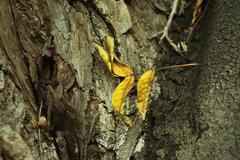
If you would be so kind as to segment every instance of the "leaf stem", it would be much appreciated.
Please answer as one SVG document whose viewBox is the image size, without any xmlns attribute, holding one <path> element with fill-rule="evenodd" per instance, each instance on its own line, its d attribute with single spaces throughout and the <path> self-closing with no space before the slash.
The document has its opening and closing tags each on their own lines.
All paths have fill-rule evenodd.
<svg viewBox="0 0 240 160">
<path fill-rule="evenodd" d="M 158 68 L 154 70 L 162 70 L 175 68 L 186 67 L 200 66 L 200 64 L 198 63 L 188 63 L 190 64 L 185 64 L 175 65 L 164 67 Z"/>
</svg>

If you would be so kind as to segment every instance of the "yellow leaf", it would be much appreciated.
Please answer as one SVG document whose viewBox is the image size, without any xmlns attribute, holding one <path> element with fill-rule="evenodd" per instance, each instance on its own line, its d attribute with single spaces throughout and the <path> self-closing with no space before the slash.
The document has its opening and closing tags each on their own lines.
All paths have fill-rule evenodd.
<svg viewBox="0 0 240 160">
<path fill-rule="evenodd" d="M 113 37 L 109 36 L 107 36 L 106 39 L 108 51 L 107 51 L 102 47 L 96 43 L 94 44 L 100 56 L 104 62 L 107 66 L 109 70 L 114 76 L 125 77 L 133 74 L 133 68 L 127 65 L 122 63 L 117 57 L 115 54 L 114 49 L 114 41 Z"/>
<path fill-rule="evenodd" d="M 111 73 L 112 71 L 112 65 L 110 59 L 109 55 L 110 56 L 105 50 L 105 49 L 96 43 L 94 43 L 94 45 L 99 54 L 103 61 L 107 66 L 107 68 L 108 68 Z"/>
<path fill-rule="evenodd" d="M 121 62 L 117 57 L 114 51 L 115 44 L 114 43 L 114 38 L 110 36 L 107 36 L 106 38 L 107 46 L 110 56 L 110 57 L 112 64 L 112 73 L 117 76 L 125 77 L 133 74 L 133 69 L 125 64 L 121 63 Z"/>
<path fill-rule="evenodd" d="M 140 115 L 143 120 L 145 120 L 146 116 L 147 109 L 148 105 L 149 96 L 150 94 L 151 88 L 155 74 L 155 70 L 153 69 L 146 71 L 140 78 L 137 85 L 137 108 Z"/>
<path fill-rule="evenodd" d="M 111 62 L 115 61 L 114 60 L 114 59 L 120 63 L 121 63 L 121 62 L 116 55 L 114 51 L 115 44 L 114 39 L 114 38 L 110 36 L 107 36 L 106 39 L 108 51 L 110 55 Z"/>
<path fill-rule="evenodd" d="M 110 36 L 107 36 L 106 39 L 108 51 L 109 51 L 110 55 L 111 58 L 110 58 L 112 62 L 115 56 L 116 58 L 114 50 L 115 45 L 114 42 L 114 38 Z"/>
<path fill-rule="evenodd" d="M 128 76 L 133 75 L 133 71 L 132 67 L 129 66 L 118 61 L 114 59 L 112 63 L 112 73 L 117 76 L 124 77 Z"/>
<path fill-rule="evenodd" d="M 112 104 L 117 113 L 122 114 L 124 113 L 123 106 L 124 108 L 124 102 L 129 92 L 132 88 L 134 85 L 134 81 L 135 79 L 133 75 L 131 76 L 129 76 L 125 77 L 125 78 L 117 87 L 114 91 L 112 97 Z"/>
</svg>

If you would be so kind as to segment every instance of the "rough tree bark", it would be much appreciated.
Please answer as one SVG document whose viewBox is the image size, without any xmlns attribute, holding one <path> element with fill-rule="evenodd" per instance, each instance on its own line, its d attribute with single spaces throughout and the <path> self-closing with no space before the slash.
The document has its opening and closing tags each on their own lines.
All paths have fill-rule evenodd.
<svg viewBox="0 0 240 160">
<path fill-rule="evenodd" d="M 146 149 L 146 155 L 152 155 L 149 159 L 208 160 L 225 160 L 229 159 L 234 160 L 240 159 L 239 153 L 240 135 L 239 125 L 240 89 L 240 84 L 239 80 L 240 72 L 239 61 L 240 63 L 239 46 L 240 34 L 238 30 L 240 16 L 237 11 L 240 7 L 240 1 L 224 1 L 209 1 L 207 12 L 201 22 L 200 28 L 192 42 L 192 50 L 190 54 L 197 56 L 196 60 L 201 62 L 201 66 L 200 71 L 194 72 L 183 72 L 175 71 L 167 73 L 167 78 L 163 77 L 160 81 L 162 92 L 158 100 L 152 103 L 151 121 L 149 121 L 148 142 Z"/>
<path fill-rule="evenodd" d="M 94 160 L 121 159 L 176 159 L 180 160 L 203 159 L 240 159 L 237 153 L 240 141 L 239 90 L 239 47 L 240 33 L 237 32 L 240 18 L 238 11 L 240 7 L 240 1 L 211 1 L 199 31 L 200 38 L 194 38 L 192 44 L 192 50 L 185 59 L 176 53 L 166 44 L 159 44 L 161 32 L 166 22 L 170 6 L 160 1 L 124 0 L 88 0 L 82 1 L 68 0 L 0 0 L 0 130 L 0 159 L 82 159 Z M 120 80 L 111 76 L 93 48 L 93 42 L 104 44 L 105 35 L 113 35 L 117 44 L 116 51 L 121 60 L 134 67 L 137 73 L 141 73 L 154 66 L 184 63 L 200 60 L 202 64 L 201 69 L 180 69 L 158 72 L 155 81 L 152 92 L 152 100 L 147 120 L 144 124 L 140 121 L 129 129 L 115 113 L 111 105 L 111 94 Z M 135 93 L 131 93 L 126 105 L 126 114 L 136 119 Z M 175 39 L 183 38 L 183 30 L 185 26 L 180 19 L 172 25 L 174 29 L 171 34 Z M 41 109 L 41 116 L 47 117 L 48 125 L 34 129 L 32 122 L 37 120 Z"/>
</svg>

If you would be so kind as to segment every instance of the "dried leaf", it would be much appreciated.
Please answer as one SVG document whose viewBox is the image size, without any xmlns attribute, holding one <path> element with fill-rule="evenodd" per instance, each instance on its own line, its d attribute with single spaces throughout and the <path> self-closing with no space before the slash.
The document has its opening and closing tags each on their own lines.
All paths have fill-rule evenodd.
<svg viewBox="0 0 240 160">
<path fill-rule="evenodd" d="M 121 62 L 116 55 L 114 51 L 115 43 L 114 42 L 114 38 L 110 36 L 107 36 L 106 39 L 108 51 L 110 55 L 111 62 L 113 62 L 115 60 L 119 62 L 120 64 Z"/>
<path fill-rule="evenodd" d="M 40 116 L 42 117 L 38 117 L 40 118 L 36 121 L 32 121 L 32 124 L 34 128 L 41 127 L 43 127 L 47 125 L 48 124 L 47 120 L 44 116 Z"/>
<path fill-rule="evenodd" d="M 151 69 L 142 74 L 142 75 L 139 80 L 137 86 L 137 108 L 140 115 L 143 120 L 145 120 L 146 116 L 146 114 L 148 106 L 148 102 L 151 89 L 151 88 L 155 74 L 155 69 Z"/>
<path fill-rule="evenodd" d="M 122 63 L 121 62 L 117 57 L 114 51 L 115 44 L 114 43 L 114 38 L 110 36 L 108 36 L 106 37 L 108 52 L 109 50 L 110 57 L 112 64 L 112 73 L 117 76 L 125 77 L 133 74 L 133 69 L 127 65 Z"/>
<path fill-rule="evenodd" d="M 112 98 L 112 104 L 115 110 L 122 119 L 128 126 L 132 126 L 133 123 L 131 119 L 128 117 L 124 115 L 124 104 L 126 97 L 131 89 L 133 88 L 135 79 L 133 75 L 125 77 L 125 78 L 117 87 L 113 93 Z"/>
<path fill-rule="evenodd" d="M 112 64 L 110 60 L 109 53 L 107 53 L 105 49 L 96 43 L 94 43 L 94 45 L 99 54 L 103 61 L 106 65 L 110 72 L 112 72 Z"/>
<path fill-rule="evenodd" d="M 113 37 L 107 36 L 107 39 L 106 37 L 108 51 L 107 51 L 102 47 L 99 45 L 95 43 L 95 47 L 97 50 L 100 56 L 103 60 L 104 62 L 107 66 L 109 70 L 114 76 L 125 77 L 133 74 L 133 68 L 123 63 L 119 60 L 115 54 L 114 49 L 114 41 Z"/>
<path fill-rule="evenodd" d="M 110 36 L 108 36 L 106 37 L 107 47 L 110 55 L 111 63 L 113 60 L 115 56 L 116 58 L 114 50 L 115 45 L 114 42 L 114 38 Z"/>
<path fill-rule="evenodd" d="M 134 85 L 134 83 L 135 79 L 133 75 L 131 76 L 129 76 L 125 77 L 125 78 L 117 87 L 114 91 L 112 97 L 112 104 L 117 113 L 123 114 L 124 112 L 123 108 L 124 104 L 124 102 L 126 98 L 127 95 Z"/>
<path fill-rule="evenodd" d="M 112 63 L 112 73 L 117 76 L 124 77 L 131 75 L 133 75 L 133 71 L 132 67 L 129 66 L 120 62 L 115 59 L 114 59 Z"/>
</svg>

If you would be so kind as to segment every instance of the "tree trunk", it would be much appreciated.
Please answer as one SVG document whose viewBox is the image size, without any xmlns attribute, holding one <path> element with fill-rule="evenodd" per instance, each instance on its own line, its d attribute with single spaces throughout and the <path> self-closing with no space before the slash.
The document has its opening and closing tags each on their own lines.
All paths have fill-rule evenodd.
<svg viewBox="0 0 240 160">
<path fill-rule="evenodd" d="M 170 11 L 170 5 L 162 1 L 104 0 L 87 0 L 83 1 L 65 0 L 0 0 L 0 127 L 1 159 L 37 159 L 41 160 L 54 159 L 108 160 L 113 159 L 121 160 L 134 159 L 176 159 L 180 160 L 201 159 L 239 159 L 238 151 L 240 140 L 239 119 L 239 65 L 240 57 L 238 53 L 240 34 L 238 30 L 240 16 L 237 14 L 240 7 L 240 2 L 232 0 L 228 1 L 211 1 L 203 18 L 199 31 L 200 38 L 194 37 L 190 46 L 192 51 L 184 58 L 177 54 L 167 44 L 159 43 L 161 33 L 167 20 L 167 15 Z M 151 102 L 147 120 L 144 122 L 138 119 L 135 102 L 136 92 L 131 92 L 126 104 L 126 114 L 136 121 L 131 128 L 123 123 L 122 119 L 115 113 L 111 103 L 111 97 L 114 90 L 121 79 L 112 76 L 94 49 L 93 42 L 105 45 L 105 35 L 114 35 L 116 46 L 115 51 L 122 61 L 128 65 L 133 66 L 137 75 L 155 66 L 159 67 L 164 65 L 177 64 L 199 61 L 202 63 L 201 67 L 188 69 L 180 68 L 174 70 L 158 71 L 155 80 L 152 90 Z M 183 28 L 188 26 L 184 22 L 190 17 L 186 15 L 181 22 L 181 17 L 176 17 L 170 36 L 177 40 L 184 39 Z M 39 117 L 45 117 L 47 121 L 40 124 Z"/>
</svg>

